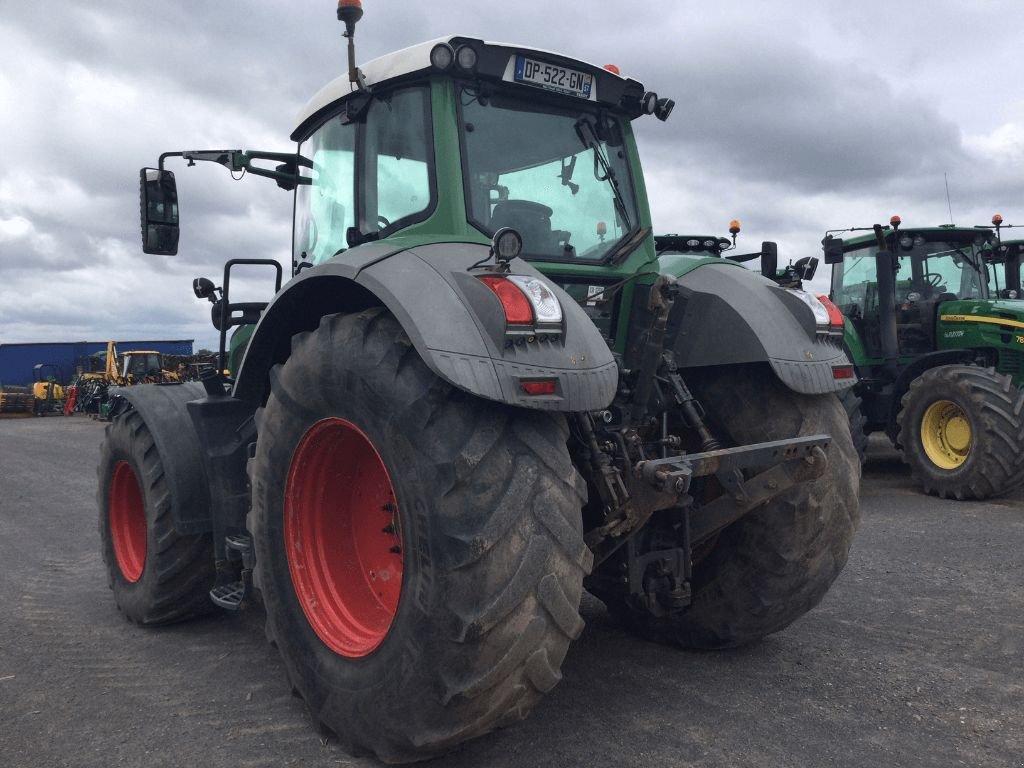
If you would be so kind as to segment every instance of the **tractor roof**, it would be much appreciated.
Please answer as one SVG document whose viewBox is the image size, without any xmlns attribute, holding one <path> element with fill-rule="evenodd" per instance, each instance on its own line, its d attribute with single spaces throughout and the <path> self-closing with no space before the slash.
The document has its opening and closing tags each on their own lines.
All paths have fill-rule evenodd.
<svg viewBox="0 0 1024 768">
<path fill-rule="evenodd" d="M 992 230 L 979 227 L 957 227 L 949 225 L 941 225 L 936 227 L 909 227 L 901 226 L 898 231 L 900 236 L 920 236 L 927 240 L 934 241 L 961 242 L 987 241 L 994 237 Z M 871 233 L 850 238 L 844 240 L 844 250 L 854 250 L 873 245 L 876 241 L 875 233 Z M 885 227 L 884 233 L 888 238 L 894 230 Z"/>
<path fill-rule="evenodd" d="M 497 81 L 513 82 L 514 55 L 534 55 L 544 62 L 580 70 L 595 77 L 597 84 L 590 92 L 589 100 L 622 107 L 638 116 L 644 88 L 638 81 L 624 77 L 603 67 L 555 53 L 526 46 L 489 42 L 465 36 L 450 35 L 421 43 L 374 59 L 359 67 L 368 88 L 416 76 L 431 69 L 438 73 L 431 63 L 431 52 L 438 44 L 448 44 L 453 50 L 468 44 L 478 52 L 478 64 L 470 74 L 464 76 L 453 66 L 446 70 L 454 76 L 475 77 Z M 298 115 L 292 135 L 292 140 L 302 140 L 313 122 L 336 101 L 352 93 L 354 89 L 347 72 L 325 85 L 305 106 Z"/>
</svg>

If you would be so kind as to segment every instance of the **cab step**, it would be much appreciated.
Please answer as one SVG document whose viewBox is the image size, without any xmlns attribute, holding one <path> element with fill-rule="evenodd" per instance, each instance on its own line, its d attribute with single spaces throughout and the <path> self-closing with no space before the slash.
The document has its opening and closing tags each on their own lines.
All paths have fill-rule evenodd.
<svg viewBox="0 0 1024 768">
<path fill-rule="evenodd" d="M 234 611 L 241 609 L 247 597 L 247 591 L 244 580 L 238 581 L 216 587 L 210 591 L 210 598 L 215 604 L 224 609 Z"/>
<path fill-rule="evenodd" d="M 225 545 L 229 560 L 241 561 L 242 567 L 240 575 L 240 579 L 226 583 L 220 584 L 210 590 L 210 598 L 216 605 L 227 610 L 236 611 L 246 606 L 248 599 L 253 592 L 252 579 L 252 571 L 254 564 L 251 535 L 246 532 L 238 534 L 232 534 L 225 536 Z"/>
</svg>

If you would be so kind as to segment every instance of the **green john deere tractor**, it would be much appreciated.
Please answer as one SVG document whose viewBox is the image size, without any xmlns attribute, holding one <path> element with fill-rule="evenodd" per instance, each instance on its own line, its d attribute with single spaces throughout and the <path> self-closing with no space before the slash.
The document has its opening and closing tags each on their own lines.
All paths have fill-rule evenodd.
<svg viewBox="0 0 1024 768">
<path fill-rule="evenodd" d="M 196 295 L 212 299 L 230 376 L 221 365 L 201 382 L 125 387 L 100 456 L 99 523 L 109 582 L 120 610 L 142 626 L 178 621 L 217 607 L 234 610 L 263 600 L 268 632 L 314 718 L 336 732 L 346 746 L 394 762 L 422 759 L 523 717 L 558 682 L 567 647 L 584 629 L 578 606 L 585 587 L 645 636 L 690 647 L 717 648 L 749 643 L 785 627 L 819 602 L 844 565 L 858 519 L 859 465 L 836 393 L 853 383 L 851 363 L 807 301 L 737 264 L 709 254 L 657 254 L 632 121 L 668 117 L 673 104 L 616 72 L 554 53 L 457 36 L 436 40 L 355 67 L 352 35 L 361 12 L 357 0 L 342 0 L 338 11 L 349 41 L 349 72 L 325 86 L 298 115 L 291 152 L 174 152 L 140 174 L 144 251 L 175 254 L 179 230 L 176 183 L 165 159 L 204 160 L 271 178 L 294 195 L 292 275 L 268 304 L 232 304 L 227 274 L 221 288 L 197 278 Z"/>
<path fill-rule="evenodd" d="M 993 229 L 956 227 L 902 228 L 899 217 L 893 217 L 889 227 L 873 226 L 872 233 L 843 241 L 829 233 L 823 242 L 826 262 L 833 265 L 830 298 L 846 318 L 845 344 L 860 380 L 846 401 L 859 398 L 867 432 L 884 431 L 903 454 L 916 481 L 928 493 L 945 498 L 985 498 L 1009 492 L 1024 483 L 1024 304 L 1015 298 L 1020 295 L 1020 247 L 1015 243 L 1000 244 Z"/>
</svg>

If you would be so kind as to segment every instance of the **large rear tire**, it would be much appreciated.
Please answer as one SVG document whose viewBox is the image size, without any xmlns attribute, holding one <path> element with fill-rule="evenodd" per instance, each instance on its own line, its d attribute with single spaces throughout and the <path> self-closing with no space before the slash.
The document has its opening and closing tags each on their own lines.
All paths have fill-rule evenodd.
<svg viewBox="0 0 1024 768">
<path fill-rule="evenodd" d="M 1015 386 L 1010 376 L 997 373 L 993 368 L 965 365 L 948 365 L 927 370 L 914 380 L 902 400 L 902 408 L 897 420 L 904 461 L 910 466 L 912 475 L 925 492 L 942 498 L 983 499 L 1004 494 L 1024 484 L 1024 391 Z"/>
<path fill-rule="evenodd" d="M 170 496 L 162 459 L 150 431 L 139 412 L 131 410 L 114 419 L 107 427 L 98 468 L 99 533 L 109 584 L 118 607 L 128 619 L 141 625 L 167 624 L 211 612 L 217 608 L 209 599 L 209 591 L 214 585 L 214 558 L 211 534 L 182 535 L 175 531 Z"/>
<path fill-rule="evenodd" d="M 508 722 L 519 720 L 560 678 L 559 669 L 570 642 L 584 627 L 578 612 L 583 577 L 593 561 L 583 542 L 581 512 L 586 489 L 568 457 L 566 424 L 560 416 L 505 407 L 456 390 L 429 372 L 395 319 L 381 308 L 324 318 L 317 330 L 294 337 L 290 359 L 272 372 L 270 398 L 258 417 L 259 436 L 253 467 L 253 531 L 257 556 L 256 577 L 267 608 L 268 634 L 282 654 L 293 689 L 304 698 L 314 719 L 334 731 L 351 753 L 370 752 L 388 763 L 426 759 Z"/>
<path fill-rule="evenodd" d="M 765 366 L 731 367 L 686 371 L 686 381 L 701 402 L 720 439 L 739 445 L 820 433 L 832 434 L 827 470 L 821 478 L 793 487 L 734 523 L 709 542 L 697 546 L 692 579 L 692 602 L 682 612 L 656 615 L 642 602 L 627 601 L 611 605 L 632 627 L 651 639 L 688 647 L 712 649 L 745 645 L 781 630 L 818 604 L 845 565 L 859 518 L 859 482 L 861 467 L 849 431 L 849 417 L 836 395 L 803 396 L 786 389 Z"/>
</svg>

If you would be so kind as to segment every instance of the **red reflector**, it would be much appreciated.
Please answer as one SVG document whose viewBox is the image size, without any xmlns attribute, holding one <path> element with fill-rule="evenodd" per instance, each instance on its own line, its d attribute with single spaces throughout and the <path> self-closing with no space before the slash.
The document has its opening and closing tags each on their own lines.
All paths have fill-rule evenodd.
<svg viewBox="0 0 1024 768">
<path fill-rule="evenodd" d="M 822 295 L 817 297 L 818 299 L 828 311 L 830 327 L 834 327 L 841 330 L 844 326 L 844 317 L 836 305 L 826 296 Z"/>
<path fill-rule="evenodd" d="M 524 392 L 531 396 L 544 395 L 552 395 L 556 393 L 556 380 L 540 380 L 538 381 L 521 381 L 520 385 Z"/>
<path fill-rule="evenodd" d="M 837 380 L 841 380 L 854 378 L 854 370 L 852 366 L 838 366 L 832 368 L 833 378 Z"/>
<path fill-rule="evenodd" d="M 621 75 L 621 72 L 618 66 L 614 64 L 605 64 L 603 68 L 608 71 L 613 73 L 617 75 Z"/>
<path fill-rule="evenodd" d="M 534 318 L 532 308 L 529 301 L 523 292 L 513 283 L 501 277 L 490 276 L 479 279 L 494 292 L 502 304 L 507 323 L 512 324 L 532 324 Z"/>
</svg>

